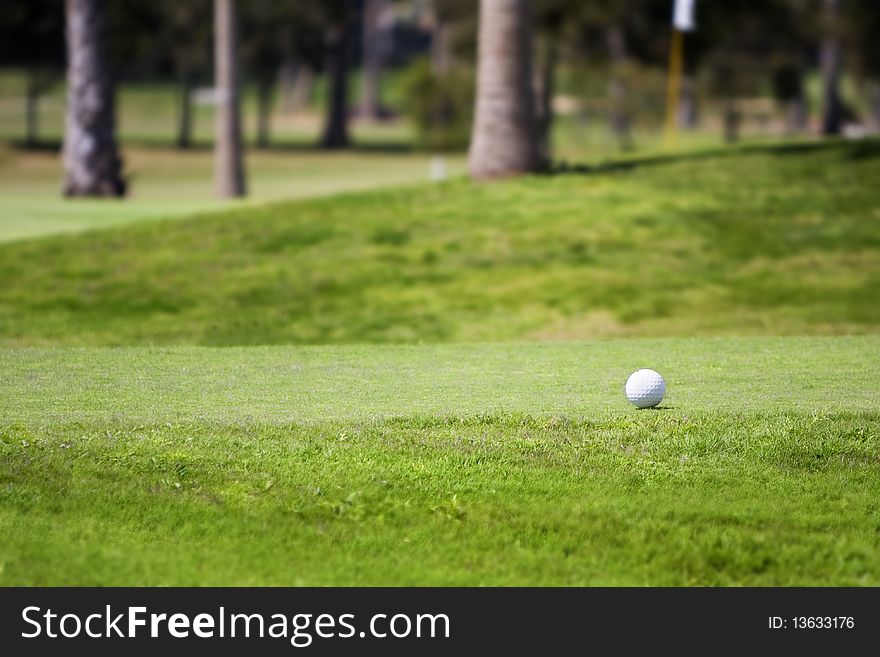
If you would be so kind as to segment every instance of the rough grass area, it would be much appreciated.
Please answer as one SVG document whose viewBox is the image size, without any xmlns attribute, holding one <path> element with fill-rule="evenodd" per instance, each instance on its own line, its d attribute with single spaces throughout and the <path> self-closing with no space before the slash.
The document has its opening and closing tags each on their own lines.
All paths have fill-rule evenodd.
<svg viewBox="0 0 880 657">
<path fill-rule="evenodd" d="M 376 584 L 567 584 L 879 585 L 880 581 L 880 369 L 880 337 L 768 338 L 606 341 L 570 344 L 330 347 L 1 350 L 0 367 L 0 584 Z M 625 374 L 642 365 L 655 366 L 668 377 L 670 395 L 660 410 L 636 411 L 622 397 Z"/>
<path fill-rule="evenodd" d="M 170 223 L 158 223 L 0 246 L 0 345 L 259 344 L 292 343 L 418 342 L 574 339 L 619 335 L 871 333 L 880 326 L 880 142 L 867 142 L 763 148 L 619 163 L 594 171 L 481 185 L 462 181 L 249 208 Z"/>
</svg>

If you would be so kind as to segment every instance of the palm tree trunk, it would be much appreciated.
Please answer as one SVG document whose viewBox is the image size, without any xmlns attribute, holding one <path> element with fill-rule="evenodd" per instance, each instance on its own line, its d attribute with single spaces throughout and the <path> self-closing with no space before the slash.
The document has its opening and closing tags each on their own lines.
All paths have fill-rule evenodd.
<svg viewBox="0 0 880 657">
<path fill-rule="evenodd" d="M 321 144 L 323 148 L 330 149 L 344 148 L 350 145 L 348 130 L 348 81 L 350 40 L 350 18 L 346 17 L 328 29 L 325 43 L 326 65 L 326 74 L 328 78 L 328 93 L 325 123 Z"/>
<path fill-rule="evenodd" d="M 290 112 L 295 112 L 308 107 L 312 99 L 314 89 L 315 77 L 315 73 L 311 66 L 305 63 L 302 63 L 298 65 L 291 93 L 290 106 Z"/>
<path fill-rule="evenodd" d="M 699 113 L 697 89 L 696 81 L 693 76 L 685 74 L 682 78 L 681 95 L 677 120 L 680 128 L 688 130 L 693 130 L 698 126 Z"/>
<path fill-rule="evenodd" d="M 291 114 L 294 110 L 293 103 L 293 93 L 297 70 L 297 62 L 294 53 L 294 32 L 292 27 L 289 23 L 281 29 L 279 46 L 281 56 L 281 60 L 278 72 L 278 84 L 280 103 L 280 112 L 285 115 Z"/>
<path fill-rule="evenodd" d="M 787 101 L 785 127 L 787 135 L 793 135 L 802 134 L 807 131 L 808 123 L 808 113 L 806 97 L 802 94 Z"/>
<path fill-rule="evenodd" d="M 126 184 L 122 174 L 122 162 L 116 141 L 115 124 L 114 92 L 108 61 L 105 56 L 106 20 L 103 1 L 99 0 L 66 0 L 66 32 L 68 55 L 67 82 L 67 108 L 63 151 L 64 171 L 63 193 L 67 196 L 123 196 L 126 190 Z"/>
<path fill-rule="evenodd" d="M 839 88 L 840 66 L 840 45 L 837 33 L 838 27 L 839 0 L 823 0 L 824 4 L 825 26 L 825 33 L 821 47 L 822 103 L 822 132 L 826 135 L 836 135 L 842 133 L 843 111 Z"/>
<path fill-rule="evenodd" d="M 366 0 L 364 4 L 363 16 L 362 47 L 363 74 L 361 89 L 360 115 L 365 118 L 376 120 L 381 118 L 382 111 L 381 100 L 381 77 L 384 61 L 384 46 L 383 39 L 387 38 L 387 34 L 382 25 L 383 18 L 388 6 L 387 0 Z"/>
<path fill-rule="evenodd" d="M 531 4 L 529 0 L 480 0 L 478 47 L 477 87 L 474 125 L 469 158 L 469 170 L 474 179 L 486 179 L 535 171 L 542 168 L 534 111 L 535 106 L 532 85 L 532 51 Z"/>
<path fill-rule="evenodd" d="M 733 144 L 739 140 L 739 131 L 741 120 L 741 113 L 735 99 L 726 99 L 723 112 L 724 138 L 728 144 Z"/>
<path fill-rule="evenodd" d="M 280 102 L 280 112 L 285 115 L 293 114 L 295 107 L 293 102 L 294 98 L 295 83 L 297 75 L 297 64 L 295 59 L 291 56 L 284 58 L 279 68 L 278 78 L 278 82 Z"/>
<path fill-rule="evenodd" d="M 245 196 L 245 182 L 242 147 L 240 109 L 237 67 L 237 21 L 235 0 L 215 0 L 215 81 L 216 103 L 215 130 L 215 176 L 216 194 L 224 198 Z"/>
<path fill-rule="evenodd" d="M 538 134 L 538 146 L 541 159 L 545 162 L 550 162 L 552 158 L 552 130 L 554 118 L 553 101 L 555 90 L 555 78 L 557 58 L 557 47 L 555 39 L 551 37 L 547 39 L 543 49 L 543 55 L 540 68 L 540 74 L 537 79 L 535 94 L 537 102 L 536 111 L 536 122 Z"/>
<path fill-rule="evenodd" d="M 624 31 L 616 25 L 609 28 L 607 35 L 611 73 L 609 84 L 610 120 L 612 132 L 617 138 L 622 150 L 631 150 L 633 146 L 631 130 L 631 120 L 628 109 L 628 92 L 625 77 L 627 56 Z"/>
<path fill-rule="evenodd" d="M 178 148 L 183 150 L 188 149 L 192 146 L 192 132 L 193 80 L 192 74 L 185 74 L 181 80 L 178 131 L 176 143 Z"/>
<path fill-rule="evenodd" d="M 40 92 L 40 86 L 38 80 L 38 73 L 32 69 L 27 72 L 26 95 L 26 106 L 25 110 L 26 118 L 25 148 L 33 148 L 37 146 L 39 140 L 38 135 L 38 108 Z"/>
<path fill-rule="evenodd" d="M 269 81 L 264 80 L 259 83 L 257 93 L 257 145 L 261 148 L 267 148 L 270 144 L 270 130 L 272 103 L 272 86 Z"/>
<path fill-rule="evenodd" d="M 875 81 L 871 84 L 869 92 L 869 99 L 870 113 L 874 129 L 880 132 L 880 82 Z"/>
<path fill-rule="evenodd" d="M 434 22 L 431 31 L 430 59 L 432 71 L 436 77 L 441 78 L 447 75 L 452 65 L 452 49 L 450 29 L 449 25 L 438 17 L 435 12 Z"/>
</svg>

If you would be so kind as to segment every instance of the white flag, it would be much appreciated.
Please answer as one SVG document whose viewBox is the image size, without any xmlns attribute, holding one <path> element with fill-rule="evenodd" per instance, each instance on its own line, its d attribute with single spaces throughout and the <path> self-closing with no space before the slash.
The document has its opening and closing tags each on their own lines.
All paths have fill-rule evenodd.
<svg viewBox="0 0 880 657">
<path fill-rule="evenodd" d="M 695 20 L 695 0 L 675 0 L 673 18 L 673 24 L 676 29 L 683 32 L 693 31 L 696 27 Z"/>
</svg>

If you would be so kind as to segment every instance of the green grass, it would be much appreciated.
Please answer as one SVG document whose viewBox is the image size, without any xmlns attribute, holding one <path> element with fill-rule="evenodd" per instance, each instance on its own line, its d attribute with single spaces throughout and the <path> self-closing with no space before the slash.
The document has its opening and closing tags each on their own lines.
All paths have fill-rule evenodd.
<svg viewBox="0 0 880 657">
<path fill-rule="evenodd" d="M 880 585 L 880 392 L 880 337 L 625 340 L 550 344 L 232 348 L 0 349 L 0 584 L 15 584 L 259 584 Z M 635 411 L 620 390 L 628 372 L 648 364 L 666 374 L 670 394 L 660 410 Z"/>
<path fill-rule="evenodd" d="M 140 222 L 134 206 L 150 199 L 182 214 L 196 211 L 207 153 L 163 168 L 161 151 L 143 150 L 155 172 L 130 204 L 69 204 L 36 197 L 48 188 L 46 161 L 8 167 L 0 181 L 0 209 L 31 201 L 32 220 L 82 221 L 77 230 L 117 221 L 131 225 L 0 244 L 0 585 L 147 584 L 476 585 L 880 585 L 880 195 L 880 142 L 752 146 L 663 157 L 621 159 L 581 172 L 476 185 L 463 180 L 263 205 L 240 205 L 173 221 Z M 304 153 L 296 164 L 304 193 L 386 174 L 374 154 L 321 160 Z M 665 374 L 670 390 L 661 410 L 635 411 L 620 390 L 628 372 L 647 365 Z M 276 171 L 280 194 L 292 155 L 260 164 Z M 386 166 L 404 175 L 416 165 L 402 156 Z M 0 234 L 12 224 L 2 212 Z"/>
<path fill-rule="evenodd" d="M 294 343 L 425 342 L 576 339 L 609 336 L 875 333 L 880 327 L 880 198 L 875 183 L 880 177 L 880 143 L 842 143 L 765 147 L 612 164 L 609 169 L 480 185 L 462 181 L 236 209 L 174 222 L 159 222 L 0 246 L 0 343 L 8 346 L 178 344 L 225 345 Z"/>
</svg>

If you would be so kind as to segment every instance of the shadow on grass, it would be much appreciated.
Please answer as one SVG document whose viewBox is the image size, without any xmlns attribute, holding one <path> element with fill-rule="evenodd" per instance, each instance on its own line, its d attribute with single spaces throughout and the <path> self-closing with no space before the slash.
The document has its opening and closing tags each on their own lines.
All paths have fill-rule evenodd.
<svg viewBox="0 0 880 657">
<path fill-rule="evenodd" d="M 5 143 L 10 149 L 23 152 L 46 153 L 60 153 L 63 144 L 58 140 L 41 140 L 37 142 L 29 142 L 22 140 L 10 140 Z"/>
<path fill-rule="evenodd" d="M 594 174 L 628 172 L 642 167 L 729 157 L 744 154 L 765 154 L 777 156 L 797 156 L 839 149 L 847 159 L 862 160 L 880 157 L 880 138 L 871 138 L 858 141 L 849 141 L 838 138 L 830 138 L 819 141 L 787 143 L 753 144 L 738 146 L 727 146 L 697 151 L 653 155 L 642 157 L 635 157 L 592 164 L 555 164 L 546 173 L 547 175 Z"/>
<path fill-rule="evenodd" d="M 770 143 L 724 146 L 702 150 L 649 155 L 641 157 L 626 156 L 594 164 L 559 162 L 550 166 L 543 175 L 584 175 L 629 172 L 637 168 L 728 157 L 744 154 L 765 154 L 783 157 L 798 156 L 834 150 L 839 150 L 844 158 L 859 161 L 880 157 L 880 138 L 872 137 L 856 141 L 834 138 L 807 142 L 803 141 L 790 143 Z M 329 149 L 322 147 L 317 141 L 300 141 L 281 140 L 262 147 L 248 142 L 245 151 L 273 153 L 324 153 L 401 154 L 417 152 L 415 144 L 397 141 L 353 142 L 345 148 Z M 166 140 L 143 137 L 122 139 L 122 147 L 135 147 L 143 149 L 183 153 L 205 153 L 213 150 L 213 143 L 209 141 L 193 142 L 184 149 Z M 36 143 L 29 143 L 23 140 L 9 140 L 6 144 L 15 151 L 42 153 L 60 153 L 63 144 L 58 140 L 42 140 Z"/>
<path fill-rule="evenodd" d="M 348 147 L 334 148 L 325 148 L 318 143 L 300 142 L 279 142 L 263 147 L 251 146 L 252 149 L 267 152 L 295 152 L 299 153 L 318 152 L 324 153 L 333 152 L 345 152 L 387 154 L 395 154 L 412 153 L 416 150 L 414 145 L 401 142 L 352 142 Z"/>
</svg>

